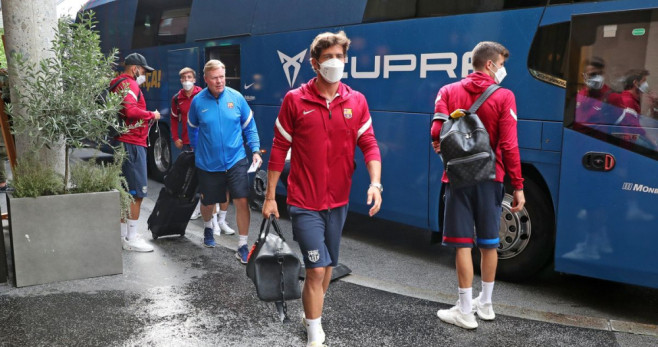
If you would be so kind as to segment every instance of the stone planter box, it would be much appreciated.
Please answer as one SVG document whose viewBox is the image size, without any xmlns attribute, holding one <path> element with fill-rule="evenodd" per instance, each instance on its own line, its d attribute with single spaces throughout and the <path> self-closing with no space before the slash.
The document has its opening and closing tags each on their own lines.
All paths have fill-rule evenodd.
<svg viewBox="0 0 658 347">
<path fill-rule="evenodd" d="M 107 192 L 72 194 L 31 198 L 15 198 L 7 193 L 7 207 L 9 214 L 9 231 L 15 283 L 17 287 L 122 273 L 122 247 L 120 239 L 120 208 L 118 191 Z"/>
</svg>

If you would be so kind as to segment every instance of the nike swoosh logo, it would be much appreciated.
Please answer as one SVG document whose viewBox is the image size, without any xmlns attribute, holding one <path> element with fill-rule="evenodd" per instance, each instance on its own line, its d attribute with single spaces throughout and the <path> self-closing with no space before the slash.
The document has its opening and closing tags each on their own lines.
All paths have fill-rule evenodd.
<svg viewBox="0 0 658 347">
<path fill-rule="evenodd" d="M 248 85 L 246 83 L 244 86 L 245 91 L 246 90 L 250 88 L 255 84 L 255 82 Z"/>
<path fill-rule="evenodd" d="M 303 114 L 306 115 L 310 113 L 315 111 L 315 109 L 310 109 L 312 110 L 305 110 L 304 109 Z"/>
<path fill-rule="evenodd" d="M 204 113 L 209 110 L 207 109 L 204 109 L 200 112 L 202 113 Z"/>
</svg>

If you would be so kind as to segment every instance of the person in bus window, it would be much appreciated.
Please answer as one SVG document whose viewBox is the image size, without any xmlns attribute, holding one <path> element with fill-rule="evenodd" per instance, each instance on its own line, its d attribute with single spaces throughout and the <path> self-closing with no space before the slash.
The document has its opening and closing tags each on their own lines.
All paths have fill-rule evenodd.
<svg viewBox="0 0 658 347">
<path fill-rule="evenodd" d="M 128 89 L 123 101 L 121 112 L 129 129 L 127 133 L 121 134 L 115 139 L 123 145 L 127 156 L 123 164 L 122 172 L 128 184 L 129 192 L 135 200 L 130 204 L 129 218 L 121 222 L 121 236 L 123 249 L 140 252 L 153 252 L 153 247 L 140 237 L 136 230 L 140 213 L 141 202 L 147 194 L 147 155 L 146 150 L 150 121 L 160 119 L 160 113 L 156 110 L 147 112 L 145 99 L 139 86 L 146 81 L 146 72 L 152 72 L 154 69 L 148 65 L 145 58 L 139 52 L 127 55 L 124 61 L 124 72 L 112 80 L 109 85 L 113 85 L 121 79 L 124 79 L 115 90 Z"/>
<path fill-rule="evenodd" d="M 267 189 L 263 210 L 264 219 L 272 216 L 279 217 L 275 195 L 276 186 L 286 161 L 286 153 L 291 148 L 290 172 L 288 176 L 287 203 L 294 236 L 300 247 L 305 267 L 306 275 L 302 295 L 304 314 L 303 323 L 307 332 L 307 346 L 323 346 L 325 335 L 321 323 L 324 300 L 330 281 L 333 267 L 338 265 L 339 248 L 342 231 L 347 214 L 352 175 L 354 171 L 354 156 L 356 145 L 362 150 L 371 182 L 367 192 L 367 204 L 373 204 L 368 213 L 371 217 L 379 211 L 382 202 L 381 167 L 380 151 L 375 137 L 368 106 L 364 95 L 341 82 L 350 42 L 344 32 L 335 33 L 325 32 L 315 37 L 310 47 L 310 62 L 317 76 L 299 88 L 289 91 L 285 96 L 274 127 L 274 137 L 268 169 Z"/>
<path fill-rule="evenodd" d="M 577 95 L 576 113 L 574 129 L 585 133 L 589 128 L 588 124 L 606 124 L 604 113 L 608 99 L 613 91 L 605 82 L 605 61 L 598 57 L 594 57 L 587 61 L 583 75 L 585 85 L 579 91 Z"/>
<path fill-rule="evenodd" d="M 619 94 L 614 94 L 610 96 L 610 101 L 611 105 L 616 106 L 620 111 L 615 116 L 614 125 L 624 127 L 623 131 L 634 134 L 645 135 L 645 131 L 642 127 L 640 123 L 641 108 L 640 104 L 642 95 L 649 92 L 649 86 L 646 80 L 649 73 L 646 69 L 632 69 L 625 74 L 624 81 L 624 91 Z"/>
<path fill-rule="evenodd" d="M 452 189 L 445 171 L 441 181 L 446 184 L 445 197 L 445 208 L 443 245 L 456 248 L 456 263 L 459 299 L 454 307 L 438 311 L 437 315 L 442 321 L 468 329 L 475 329 L 478 325 L 473 310 L 484 320 L 493 320 L 495 316 L 492 304 L 492 295 L 498 259 L 497 250 L 499 243 L 499 228 L 504 192 L 503 180 L 506 172 L 510 177 L 513 191 L 512 213 L 523 210 L 525 201 L 517 136 L 517 114 L 514 94 L 509 90 L 501 88 L 496 91 L 482 104 L 477 113 L 489 135 L 491 147 L 495 151 L 496 165 L 496 180 L 482 182 L 474 185 Z M 473 50 L 473 72 L 462 80 L 442 87 L 435 100 L 435 116 L 432 123 L 431 136 L 435 152 L 440 154 L 441 146 L 438 140 L 443 122 L 448 119 L 451 112 L 457 109 L 468 109 L 483 92 L 492 84 L 501 83 L 506 74 L 504 64 L 510 53 L 505 47 L 495 42 L 485 41 L 477 44 Z M 473 268 L 471 252 L 474 243 L 477 243 L 481 256 L 482 289 L 479 296 L 473 299 L 472 294 Z"/>
<path fill-rule="evenodd" d="M 204 79 L 208 87 L 199 92 L 192 101 L 188 115 L 188 125 L 198 129 L 197 145 L 195 149 L 195 162 L 198 169 L 199 187 L 201 195 L 201 211 L 204 222 L 204 247 L 215 247 L 213 232 L 212 216 L 216 203 L 227 203 L 227 189 L 234 203 L 239 234 L 238 248 L 235 255 L 243 265 L 247 263 L 248 249 L 247 245 L 250 217 L 250 212 L 247 202 L 249 192 L 248 173 L 249 163 L 245 149 L 243 135 L 252 154 L 252 161 L 259 166 L 261 162 L 259 138 L 253 113 L 243 96 L 237 91 L 225 85 L 226 81 L 226 67 L 220 60 L 208 60 L 204 67 Z"/>
</svg>

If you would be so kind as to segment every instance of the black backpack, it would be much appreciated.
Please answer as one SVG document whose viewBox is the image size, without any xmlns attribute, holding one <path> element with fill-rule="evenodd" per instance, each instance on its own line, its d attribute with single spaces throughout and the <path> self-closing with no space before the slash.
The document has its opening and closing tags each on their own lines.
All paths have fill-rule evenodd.
<svg viewBox="0 0 658 347">
<path fill-rule="evenodd" d="M 99 96 L 98 95 L 97 101 L 99 104 L 104 105 L 110 92 L 113 92 L 123 81 L 128 79 L 124 77 L 119 79 L 108 88 L 103 90 Z M 112 139 L 121 135 L 121 134 L 117 128 L 113 126 L 108 126 L 108 138 Z M 118 111 L 116 115 L 118 121 L 119 127 L 123 127 L 125 124 L 124 116 Z M 137 101 L 139 101 L 141 97 L 141 91 L 137 97 Z"/>
<path fill-rule="evenodd" d="M 473 185 L 485 181 L 495 179 L 496 159 L 490 144 L 489 134 L 476 113 L 479 108 L 500 86 L 492 83 L 467 111 L 455 112 L 443 124 L 440 135 L 440 153 L 451 188 L 458 188 Z M 459 116 L 460 112 L 464 116 Z"/>
</svg>

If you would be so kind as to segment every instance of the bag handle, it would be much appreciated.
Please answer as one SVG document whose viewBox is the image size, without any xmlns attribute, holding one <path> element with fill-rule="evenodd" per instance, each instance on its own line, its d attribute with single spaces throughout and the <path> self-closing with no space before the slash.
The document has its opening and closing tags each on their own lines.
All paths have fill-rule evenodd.
<svg viewBox="0 0 658 347">
<path fill-rule="evenodd" d="M 285 242 L 285 239 L 282 232 L 277 220 L 273 213 L 267 218 L 263 218 L 260 229 L 258 240 L 265 239 L 270 232 L 270 227 L 272 227 L 278 236 Z"/>
<path fill-rule="evenodd" d="M 497 84 L 492 84 L 483 92 L 469 109 L 468 112 L 471 114 L 476 113 L 476 112 L 480 107 L 494 92 L 500 88 L 501 87 Z"/>
</svg>

